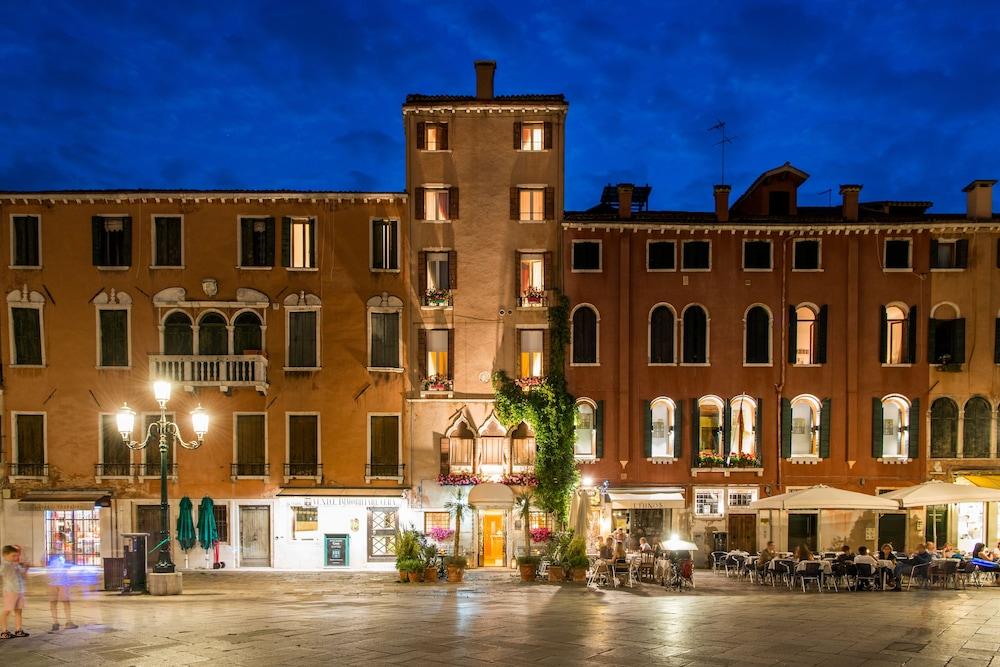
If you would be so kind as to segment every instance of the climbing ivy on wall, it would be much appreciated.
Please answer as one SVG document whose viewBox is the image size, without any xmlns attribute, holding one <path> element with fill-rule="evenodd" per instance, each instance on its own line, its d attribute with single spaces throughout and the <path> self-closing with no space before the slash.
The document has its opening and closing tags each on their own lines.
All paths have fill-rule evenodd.
<svg viewBox="0 0 1000 667">
<path fill-rule="evenodd" d="M 579 478 L 574 456 L 574 398 L 567 392 L 565 376 L 565 356 L 569 341 L 569 302 L 563 294 L 557 293 L 554 305 L 549 307 L 550 358 L 548 375 L 540 384 L 530 389 L 523 389 L 502 370 L 493 374 L 493 386 L 496 396 L 496 413 L 499 420 L 509 428 L 525 421 L 535 433 L 536 449 L 535 470 L 539 485 L 536 492 L 536 500 L 541 508 L 555 515 L 564 526 L 568 517 L 570 498 Z"/>
</svg>

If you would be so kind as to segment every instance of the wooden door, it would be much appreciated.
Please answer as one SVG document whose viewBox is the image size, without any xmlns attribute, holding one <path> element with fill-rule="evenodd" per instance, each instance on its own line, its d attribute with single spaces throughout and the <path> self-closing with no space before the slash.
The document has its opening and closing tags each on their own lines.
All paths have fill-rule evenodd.
<svg viewBox="0 0 1000 667">
<path fill-rule="evenodd" d="M 730 514 L 728 518 L 728 533 L 729 549 L 745 551 L 751 553 L 755 553 L 757 549 L 756 530 L 756 517 L 752 514 Z"/>
<path fill-rule="evenodd" d="M 270 567 L 270 508 L 266 506 L 240 506 L 240 565 L 246 567 Z"/>
</svg>

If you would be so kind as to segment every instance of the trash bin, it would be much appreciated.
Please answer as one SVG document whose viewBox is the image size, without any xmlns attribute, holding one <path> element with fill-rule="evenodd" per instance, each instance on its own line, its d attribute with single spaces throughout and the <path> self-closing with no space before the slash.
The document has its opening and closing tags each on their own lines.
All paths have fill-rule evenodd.
<svg viewBox="0 0 1000 667">
<path fill-rule="evenodd" d="M 125 566 L 125 557 L 103 558 L 104 582 L 103 590 L 108 591 L 122 590 Z"/>
</svg>

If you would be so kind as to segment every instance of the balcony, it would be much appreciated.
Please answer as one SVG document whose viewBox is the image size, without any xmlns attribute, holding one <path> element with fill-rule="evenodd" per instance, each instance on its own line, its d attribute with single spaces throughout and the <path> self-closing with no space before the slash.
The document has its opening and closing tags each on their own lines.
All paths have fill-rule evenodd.
<svg viewBox="0 0 1000 667">
<path fill-rule="evenodd" d="M 453 298 L 452 291 L 448 289 L 428 289 L 423 296 L 421 303 L 421 307 L 428 308 L 449 308 L 453 306 Z"/>
<path fill-rule="evenodd" d="M 217 387 L 224 392 L 232 387 L 252 387 L 263 394 L 267 394 L 267 358 L 262 355 L 149 355 L 150 377 L 168 380 L 188 388 L 201 387 Z"/>
<path fill-rule="evenodd" d="M 35 463 L 12 462 L 8 464 L 9 468 L 9 476 L 14 477 L 39 478 L 46 478 L 48 475 L 48 464 Z"/>
<path fill-rule="evenodd" d="M 133 465 L 135 476 L 142 478 L 159 478 L 161 473 L 161 465 L 158 463 L 145 463 Z M 176 479 L 178 475 L 178 468 L 177 464 L 168 464 L 167 469 L 167 474 L 169 478 Z"/>
<path fill-rule="evenodd" d="M 263 463 L 233 463 L 231 466 L 231 478 L 265 478 L 269 477 L 269 464 Z"/>
<path fill-rule="evenodd" d="M 389 479 L 402 481 L 405 469 L 405 465 L 401 464 L 383 464 L 375 463 L 366 465 L 366 481 L 374 479 Z"/>
<path fill-rule="evenodd" d="M 537 288 L 530 288 L 518 296 L 517 304 L 519 308 L 546 308 L 548 305 L 548 300 L 545 291 Z"/>
<path fill-rule="evenodd" d="M 112 477 L 117 477 L 128 478 L 132 477 L 132 466 L 128 463 L 99 463 L 95 465 L 95 478 Z"/>
<path fill-rule="evenodd" d="M 313 479 L 317 482 L 322 481 L 322 464 L 316 463 L 289 463 L 284 465 L 284 477 L 286 481 L 295 478 L 300 478 Z"/>
</svg>

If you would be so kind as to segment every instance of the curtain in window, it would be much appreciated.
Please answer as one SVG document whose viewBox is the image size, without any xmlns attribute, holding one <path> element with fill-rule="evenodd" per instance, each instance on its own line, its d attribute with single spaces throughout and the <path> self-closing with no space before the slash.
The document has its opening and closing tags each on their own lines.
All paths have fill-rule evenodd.
<svg viewBox="0 0 1000 667">
<path fill-rule="evenodd" d="M 228 355 L 228 332 L 225 318 L 216 313 L 208 313 L 199 320 L 199 355 Z"/>
<path fill-rule="evenodd" d="M 371 416 L 371 465 L 376 466 L 383 466 L 395 468 L 398 464 L 399 460 L 398 433 L 398 416 Z M 385 471 L 373 471 L 374 474 L 386 474 Z M 396 470 L 392 469 L 391 474 L 396 474 Z"/>
<path fill-rule="evenodd" d="M 674 314 L 667 306 L 659 306 L 652 312 L 650 320 L 650 363 L 674 363 Z"/>
<path fill-rule="evenodd" d="M 263 474 L 263 466 L 265 462 L 265 415 L 238 415 L 236 424 L 237 428 L 237 462 L 241 469 L 241 474 Z M 260 466 L 260 472 L 243 470 L 254 466 Z"/>
<path fill-rule="evenodd" d="M 289 444 L 289 464 L 294 466 L 303 464 L 312 465 L 318 463 L 318 453 L 317 449 L 318 439 L 318 432 L 317 417 L 313 415 L 290 415 L 288 424 Z"/>
<path fill-rule="evenodd" d="M 42 365 L 40 314 L 41 310 L 33 308 L 12 308 L 11 312 L 13 327 L 15 347 L 15 363 L 19 365 Z"/>
<path fill-rule="evenodd" d="M 193 355 L 193 333 L 191 319 L 185 314 L 181 312 L 174 312 L 165 319 L 164 326 L 164 340 L 163 351 L 164 355 Z"/>
<path fill-rule="evenodd" d="M 388 313 L 374 312 L 371 315 L 371 366 L 377 368 L 399 368 L 399 313 L 395 312 Z"/>
<path fill-rule="evenodd" d="M 103 309 L 99 311 L 101 355 L 100 366 L 128 366 L 128 310 L 118 309 L 111 310 Z"/>
<path fill-rule="evenodd" d="M 373 220 L 372 225 L 372 268 L 398 270 L 398 256 L 397 252 L 398 242 L 396 221 L 388 220 Z"/>
<path fill-rule="evenodd" d="M 234 321 L 233 350 L 233 354 L 244 354 L 246 350 L 262 350 L 262 336 L 260 319 L 253 313 L 246 312 L 239 315 Z"/>
<path fill-rule="evenodd" d="M 582 307 L 577 309 L 573 315 L 573 342 L 572 349 L 573 363 L 597 363 L 597 316 L 594 310 L 588 307 Z"/>
<path fill-rule="evenodd" d="M 954 458 L 957 454 L 957 425 L 958 409 L 956 404 L 949 398 L 939 398 L 932 403 L 931 410 L 931 458 Z"/>
<path fill-rule="evenodd" d="M 317 311 L 291 311 L 289 317 L 288 366 L 310 368 L 319 365 L 316 356 L 316 325 Z"/>
<path fill-rule="evenodd" d="M 40 465 L 45 463 L 44 458 L 44 415 L 21 414 L 16 416 L 17 434 L 17 461 L 19 465 L 30 464 Z"/>
</svg>

